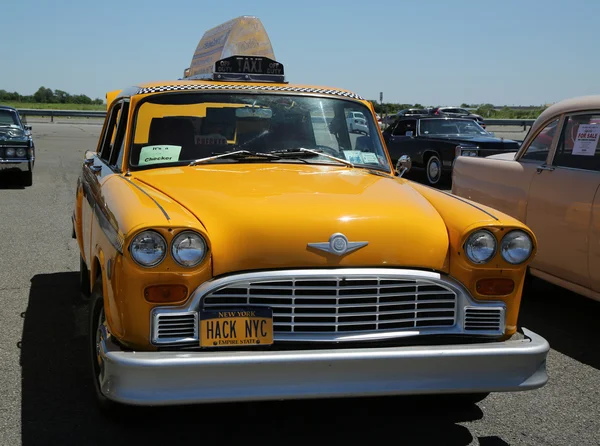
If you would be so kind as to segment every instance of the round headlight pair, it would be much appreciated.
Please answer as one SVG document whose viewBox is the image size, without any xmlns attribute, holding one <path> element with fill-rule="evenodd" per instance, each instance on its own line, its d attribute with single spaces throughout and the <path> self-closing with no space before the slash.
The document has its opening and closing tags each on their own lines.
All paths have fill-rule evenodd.
<svg viewBox="0 0 600 446">
<path fill-rule="evenodd" d="M 147 230 L 135 236 L 130 245 L 130 251 L 133 259 L 142 266 L 147 267 L 153 267 L 158 265 L 165 259 L 167 252 L 167 244 L 164 238 L 158 232 Z M 171 244 L 171 253 L 175 261 L 180 265 L 186 267 L 193 267 L 202 262 L 206 255 L 207 251 L 207 244 L 202 236 L 192 231 L 183 231 L 174 238 Z"/>
<path fill-rule="evenodd" d="M 533 244 L 532 240 L 528 234 L 521 230 L 514 230 L 506 234 L 502 240 L 500 246 L 501 255 L 505 261 L 511 264 L 521 264 L 529 258 L 533 250 Z M 478 230 L 469 236 L 464 246 L 465 252 L 470 261 L 476 264 L 484 264 L 488 262 L 493 258 L 497 251 L 497 242 L 495 237 L 489 230 Z"/>
</svg>

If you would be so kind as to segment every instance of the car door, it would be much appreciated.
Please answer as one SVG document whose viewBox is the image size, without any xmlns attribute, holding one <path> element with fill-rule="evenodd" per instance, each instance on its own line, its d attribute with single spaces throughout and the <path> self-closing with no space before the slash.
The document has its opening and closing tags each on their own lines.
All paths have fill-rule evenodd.
<svg viewBox="0 0 600 446">
<path fill-rule="evenodd" d="M 414 159 L 418 147 L 417 132 L 417 119 L 401 119 L 395 125 L 388 136 L 387 141 L 387 146 L 394 164 L 403 155 L 407 155 Z"/>
<path fill-rule="evenodd" d="M 80 201 L 77 207 L 81 209 L 80 220 L 80 244 L 86 260 L 91 256 L 92 225 L 93 219 L 106 217 L 101 187 L 106 180 L 118 170 L 117 164 L 124 145 L 124 137 L 129 101 L 120 101 L 113 106 L 109 112 L 108 118 L 104 126 L 97 152 L 87 152 L 83 165 L 80 185 L 81 193 L 77 195 Z"/>
<path fill-rule="evenodd" d="M 538 252 L 531 266 L 542 271 L 567 281 L 587 288 L 591 287 L 590 260 L 594 256 L 590 248 L 590 236 L 592 217 L 592 205 L 600 183 L 600 154 L 596 154 L 596 139 L 593 149 L 585 138 L 591 122 L 600 121 L 600 113 L 578 113 L 564 116 L 560 126 L 560 136 L 552 148 L 547 165 L 539 166 L 532 180 L 527 208 L 527 217 L 526 222 L 536 234 L 538 241 Z"/>
</svg>

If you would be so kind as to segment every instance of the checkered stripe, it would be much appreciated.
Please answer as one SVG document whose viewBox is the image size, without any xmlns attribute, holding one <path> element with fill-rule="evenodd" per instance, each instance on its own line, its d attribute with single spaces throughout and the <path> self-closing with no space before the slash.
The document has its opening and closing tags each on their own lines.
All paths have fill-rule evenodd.
<svg viewBox="0 0 600 446">
<path fill-rule="evenodd" d="M 136 94 L 143 94 L 169 91 L 202 90 L 241 90 L 264 91 L 298 92 L 305 93 L 312 93 L 325 94 L 346 97 L 355 99 L 364 100 L 364 98 L 354 93 L 331 89 L 326 89 L 302 87 L 297 87 L 242 85 L 225 85 L 203 84 L 188 84 L 184 85 L 164 85 L 144 88 L 140 88 Z"/>
</svg>

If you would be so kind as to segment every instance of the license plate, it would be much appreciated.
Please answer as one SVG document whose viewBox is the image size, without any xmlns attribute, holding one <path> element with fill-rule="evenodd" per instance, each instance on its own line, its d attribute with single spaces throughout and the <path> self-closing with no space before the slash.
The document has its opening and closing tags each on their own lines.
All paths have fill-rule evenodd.
<svg viewBox="0 0 600 446">
<path fill-rule="evenodd" d="M 273 343 L 272 308 L 257 308 L 255 309 L 230 309 L 221 311 L 217 310 L 201 310 L 200 315 L 200 347 L 217 347 L 263 345 L 269 345 Z"/>
</svg>

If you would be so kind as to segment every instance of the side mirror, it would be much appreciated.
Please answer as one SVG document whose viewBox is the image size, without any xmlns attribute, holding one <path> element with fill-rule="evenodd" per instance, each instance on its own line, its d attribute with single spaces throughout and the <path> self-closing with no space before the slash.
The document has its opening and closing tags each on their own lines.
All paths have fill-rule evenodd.
<svg viewBox="0 0 600 446">
<path fill-rule="evenodd" d="M 32 126 L 30 125 L 26 125 L 25 128 L 25 130 L 29 130 L 30 132 L 32 130 Z"/>
<path fill-rule="evenodd" d="M 396 164 L 396 172 L 399 177 L 401 177 L 410 170 L 412 166 L 412 162 L 410 157 L 406 155 L 402 155 L 398 160 Z"/>
</svg>

